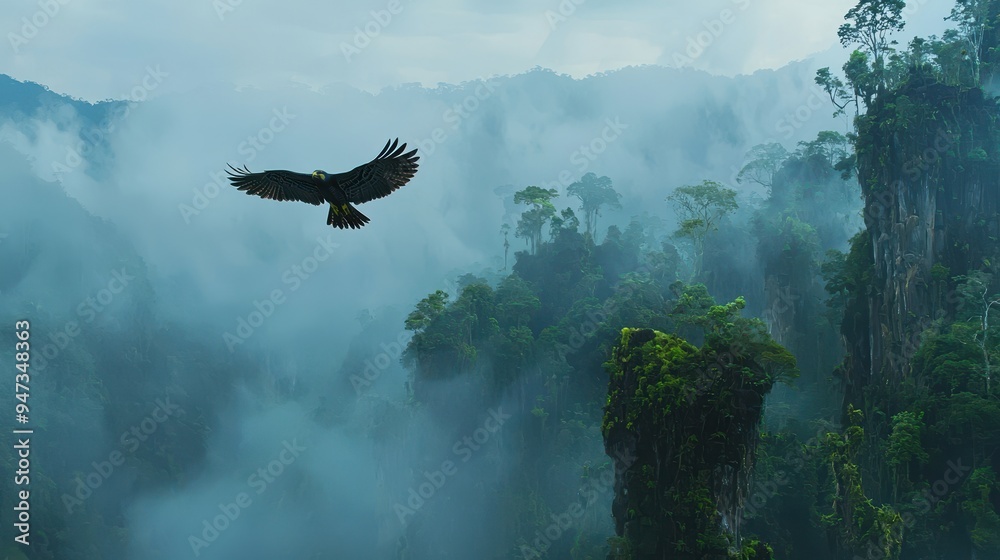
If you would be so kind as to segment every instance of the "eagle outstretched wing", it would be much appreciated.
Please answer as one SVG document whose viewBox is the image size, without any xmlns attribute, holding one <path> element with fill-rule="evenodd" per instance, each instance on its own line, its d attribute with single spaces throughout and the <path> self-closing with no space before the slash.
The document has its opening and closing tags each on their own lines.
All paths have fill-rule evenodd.
<svg viewBox="0 0 1000 560">
<path fill-rule="evenodd" d="M 268 199 L 283 201 L 289 200 L 306 202 L 315 205 L 324 204 L 324 198 L 311 175 L 283 170 L 270 170 L 258 173 L 249 172 L 245 166 L 241 169 L 230 166 L 229 178 L 232 184 L 242 191 Z"/>
<path fill-rule="evenodd" d="M 336 182 L 343 190 L 348 201 L 359 204 L 386 196 L 407 183 L 417 172 L 419 157 L 415 157 L 416 149 L 404 154 L 405 143 L 397 148 L 398 139 L 387 143 L 379 155 L 369 163 L 357 167 L 349 172 L 333 175 Z"/>
</svg>

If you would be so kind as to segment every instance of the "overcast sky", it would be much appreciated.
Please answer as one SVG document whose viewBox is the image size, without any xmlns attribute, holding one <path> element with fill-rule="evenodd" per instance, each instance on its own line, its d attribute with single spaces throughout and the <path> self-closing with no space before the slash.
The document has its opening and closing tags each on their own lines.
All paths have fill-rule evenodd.
<svg viewBox="0 0 1000 560">
<path fill-rule="evenodd" d="M 158 0 L 43 0 L 8 5 L 0 14 L 0 27 L 6 39 L 0 47 L 0 71 L 19 79 L 40 82 L 58 92 L 93 101 L 126 98 L 146 75 L 149 65 L 171 76 L 155 94 L 189 90 L 219 82 L 268 88 L 293 82 L 316 88 L 340 82 L 371 91 L 393 84 L 417 82 L 427 86 L 523 72 L 538 65 L 578 77 L 634 65 L 692 66 L 717 74 L 732 75 L 781 66 L 837 46 L 836 31 L 854 0 L 716 0 L 694 2 L 674 0 L 505 0 L 420 0 L 305 1 L 221 0 L 172 1 Z M 907 2 L 908 35 L 939 33 L 953 1 L 919 0 Z M 704 48 L 692 47 L 699 39 Z"/>
<path fill-rule="evenodd" d="M 365 375 L 367 360 L 395 359 L 406 313 L 425 295 L 441 288 L 456 296 L 454 281 L 461 273 L 506 274 L 501 224 L 516 218 L 511 193 L 530 184 L 565 187 L 589 170 L 613 178 L 624 208 L 601 216 L 602 229 L 645 211 L 671 229 L 675 215 L 665 198 L 673 188 L 710 179 L 732 184 L 751 145 L 780 140 L 789 150 L 823 130 L 848 130 L 812 82 L 817 64 L 839 67 L 847 57 L 837 49 L 836 31 L 854 0 L 451 0 L 272 1 L 254 0 L 22 0 L 0 9 L 0 71 L 88 101 L 131 98 L 133 90 L 157 98 L 114 114 L 113 129 L 85 122 L 65 107 L 40 107 L 31 115 L 11 114 L 0 105 L 0 167 L 8 172 L 0 214 L 0 260 L 22 257 L 0 302 L 35 302 L 51 317 L 78 317 L 78 303 L 107 286 L 110 271 L 133 265 L 141 278 L 102 315 L 108 333 L 131 331 L 152 306 L 161 333 L 199 344 L 146 377 L 186 392 L 211 372 L 200 357 L 215 352 L 247 366 L 232 394 L 212 395 L 205 459 L 171 485 L 135 495 L 130 474 L 110 481 L 101 499 L 125 503 L 132 558 L 181 558 L 191 552 L 188 536 L 247 486 L 247 476 L 282 449 L 281 439 L 303 434 L 309 450 L 287 479 L 296 492 L 270 491 L 203 558 L 305 557 L 321 544 L 349 558 L 370 558 L 377 537 L 392 546 L 405 529 L 390 504 L 407 497 L 424 468 L 438 468 L 468 424 L 426 415 L 430 407 L 398 406 L 408 374 L 396 363 L 362 393 L 350 385 L 348 375 Z M 421 150 L 420 172 L 405 189 L 362 209 L 373 221 L 361 231 L 330 230 L 325 209 L 303 204 L 277 204 L 231 190 L 220 177 L 227 161 L 260 169 L 345 170 L 374 156 L 391 133 Z M 429 508 L 421 539 L 446 538 L 472 558 L 482 549 L 473 529 L 497 534 L 493 506 L 483 506 L 483 489 L 505 485 L 518 462 L 483 453 Z M 72 402 L 74 425 L 89 427 L 64 464 L 89 472 L 91 459 L 106 459 L 124 425 L 89 431 L 120 404 L 82 398 Z M 726 77 L 786 66 L 738 80 L 651 68 L 578 81 L 544 72 L 432 91 L 409 87 L 375 96 L 334 85 L 344 84 L 370 91 L 401 83 L 440 84 L 522 73 L 539 66 L 579 78 L 632 65 L 690 66 Z M 953 1 L 925 0 L 908 11 L 908 35 L 940 33 Z M 225 336 L 272 299 L 276 302 L 265 323 L 234 347 Z M 255 385 L 257 378 L 298 383 L 306 395 L 276 407 L 271 386 Z M 349 404 L 329 421 L 313 414 L 327 394 Z M 364 431 L 385 426 L 400 433 L 375 448 Z M 574 468 L 553 476 L 576 489 L 581 474 Z M 298 284 L 286 280 L 309 261 L 316 265 Z M 357 318 L 362 309 L 377 321 L 363 331 Z M 510 237 L 512 252 L 526 249 L 525 240 Z M 556 203 L 559 210 L 577 204 L 563 194 Z M 851 218 L 830 204 L 831 220 Z M 589 451 L 595 464 L 604 452 L 600 443 Z M 819 53 L 818 62 L 784 66 Z M 468 109 L 457 119 L 452 112 L 459 102 Z M 76 516 L 76 527 L 99 527 Z"/>
</svg>

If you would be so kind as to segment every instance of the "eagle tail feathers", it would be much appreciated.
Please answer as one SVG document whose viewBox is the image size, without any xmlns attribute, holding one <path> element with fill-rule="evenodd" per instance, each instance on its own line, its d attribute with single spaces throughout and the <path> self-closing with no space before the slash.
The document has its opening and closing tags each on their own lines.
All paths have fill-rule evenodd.
<svg viewBox="0 0 1000 560">
<path fill-rule="evenodd" d="M 359 229 L 371 220 L 348 202 L 344 204 L 330 204 L 327 224 L 342 229 Z"/>
</svg>

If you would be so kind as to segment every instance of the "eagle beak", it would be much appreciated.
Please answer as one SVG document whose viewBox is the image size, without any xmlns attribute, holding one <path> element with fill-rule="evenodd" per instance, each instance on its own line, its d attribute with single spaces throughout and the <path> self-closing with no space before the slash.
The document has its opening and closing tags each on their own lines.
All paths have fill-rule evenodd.
<svg viewBox="0 0 1000 560">
<path fill-rule="evenodd" d="M 315 180 L 317 178 L 321 180 L 325 180 L 325 174 L 321 173 L 317 171 L 314 171 L 312 175 L 312 176 Z"/>
</svg>

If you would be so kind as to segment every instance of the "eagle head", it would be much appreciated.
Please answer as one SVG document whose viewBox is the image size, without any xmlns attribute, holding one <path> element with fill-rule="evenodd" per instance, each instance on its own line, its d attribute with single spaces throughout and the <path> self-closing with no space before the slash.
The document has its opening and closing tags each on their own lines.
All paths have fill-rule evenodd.
<svg viewBox="0 0 1000 560">
<path fill-rule="evenodd" d="M 315 170 L 312 174 L 312 178 L 322 180 L 320 181 L 325 181 L 326 179 L 326 174 L 324 171 L 320 170 Z"/>
</svg>

